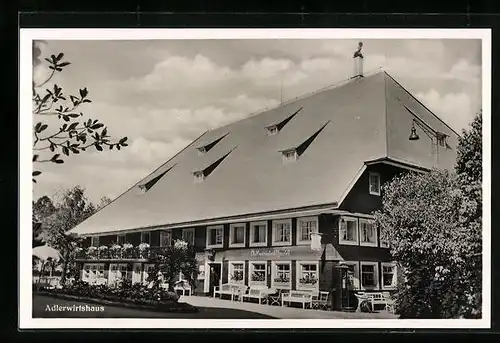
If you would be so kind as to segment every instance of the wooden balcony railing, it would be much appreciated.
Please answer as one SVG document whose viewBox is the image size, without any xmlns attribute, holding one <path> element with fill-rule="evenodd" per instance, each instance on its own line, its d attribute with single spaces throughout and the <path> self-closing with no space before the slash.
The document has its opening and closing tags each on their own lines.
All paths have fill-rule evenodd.
<svg viewBox="0 0 500 343">
<path fill-rule="evenodd" d="M 100 248 L 92 247 L 80 249 L 76 253 L 76 259 L 79 260 L 154 260 L 166 250 L 171 247 L 157 247 L 139 248 L 139 246 L 134 247 L 123 248 Z"/>
</svg>

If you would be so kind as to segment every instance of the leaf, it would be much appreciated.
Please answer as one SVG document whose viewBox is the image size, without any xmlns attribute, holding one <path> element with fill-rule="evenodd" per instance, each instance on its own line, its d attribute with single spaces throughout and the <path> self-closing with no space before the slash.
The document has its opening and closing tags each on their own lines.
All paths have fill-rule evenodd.
<svg viewBox="0 0 500 343">
<path fill-rule="evenodd" d="M 51 161 L 54 161 L 58 159 L 60 155 L 61 154 L 55 154 L 51 159 Z"/>
<path fill-rule="evenodd" d="M 62 150 L 65 155 L 69 156 L 69 149 L 66 147 L 62 147 Z"/>
<path fill-rule="evenodd" d="M 54 152 L 55 151 L 55 147 L 52 143 L 50 146 L 51 147 L 49 147 L 51 152 Z"/>
<path fill-rule="evenodd" d="M 41 122 L 40 122 L 36 124 L 35 127 L 35 131 L 37 131 L 37 133 L 42 124 Z"/>
<path fill-rule="evenodd" d="M 41 132 L 45 130 L 46 128 L 47 130 L 48 125 L 47 124 L 43 124 L 39 129 L 38 133 L 39 132 Z"/>
<path fill-rule="evenodd" d="M 60 67 L 64 67 L 71 64 L 70 62 L 64 62 L 58 65 Z"/>
<path fill-rule="evenodd" d="M 79 92 L 82 99 L 86 97 L 88 95 L 88 91 L 87 88 L 82 88 L 84 89 L 80 89 Z"/>
<path fill-rule="evenodd" d="M 34 171 L 32 174 L 32 176 L 37 176 L 41 174 L 41 171 Z"/>
<path fill-rule="evenodd" d="M 96 124 L 91 127 L 93 130 L 96 130 L 104 126 L 104 124 L 100 123 Z"/>
<path fill-rule="evenodd" d="M 52 61 L 50 59 L 46 58 L 45 59 L 47 62 L 52 63 Z"/>
<path fill-rule="evenodd" d="M 95 144 L 96 149 L 99 151 L 103 151 L 103 149 L 101 145 L 97 144 Z"/>
<path fill-rule="evenodd" d="M 83 102 L 84 103 L 91 103 L 92 101 L 88 99 L 84 99 Z"/>
<path fill-rule="evenodd" d="M 109 147 L 110 150 L 114 149 L 113 148 L 113 144 L 110 144 Z"/>
<path fill-rule="evenodd" d="M 61 159 L 60 159 L 53 161 L 57 164 L 62 164 L 65 162 Z"/>
<path fill-rule="evenodd" d="M 73 124 L 72 122 L 68 128 L 68 130 L 73 130 L 78 126 L 79 122 L 73 122 Z"/>
<path fill-rule="evenodd" d="M 117 150 L 120 150 L 120 145 L 116 145 Z"/>
<path fill-rule="evenodd" d="M 73 113 L 67 115 L 71 116 L 69 117 L 75 118 L 79 117 L 79 114 Z"/>
<path fill-rule="evenodd" d="M 128 138 L 129 137 L 122 137 L 124 138 L 120 139 L 119 143 L 122 144 L 126 142 Z"/>
<path fill-rule="evenodd" d="M 102 132 L 101 131 L 101 136 L 104 137 L 106 137 L 107 133 L 107 128 L 104 128 Z"/>
<path fill-rule="evenodd" d="M 68 115 L 63 115 L 64 122 L 65 121 L 67 122 L 70 121 L 70 119 Z"/>
<path fill-rule="evenodd" d="M 62 52 L 58 54 L 56 58 L 57 61 L 59 61 L 63 58 L 64 54 Z"/>
<path fill-rule="evenodd" d="M 32 182 L 34 183 L 38 182 L 34 179 L 32 179 Z"/>
<path fill-rule="evenodd" d="M 57 60 L 55 55 L 53 53 L 51 56 L 52 62 L 56 62 Z"/>
<path fill-rule="evenodd" d="M 36 162 L 39 156 L 40 155 L 35 155 L 37 154 L 33 155 L 33 157 L 32 162 Z"/>
<path fill-rule="evenodd" d="M 126 143 L 122 143 L 122 145 L 123 147 L 127 147 L 129 145 Z"/>
</svg>

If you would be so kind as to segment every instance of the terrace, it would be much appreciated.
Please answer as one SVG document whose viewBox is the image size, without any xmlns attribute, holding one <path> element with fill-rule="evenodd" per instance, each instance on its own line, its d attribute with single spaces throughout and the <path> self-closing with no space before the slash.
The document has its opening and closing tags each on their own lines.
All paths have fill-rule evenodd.
<svg viewBox="0 0 500 343">
<path fill-rule="evenodd" d="M 143 262 L 151 260 L 155 260 L 159 258 L 159 256 L 163 256 L 165 251 L 171 247 L 151 247 L 145 243 L 141 243 L 140 245 L 136 246 L 127 243 L 122 245 L 115 244 L 108 246 L 103 246 L 97 247 L 93 246 L 86 248 L 77 248 L 75 257 L 77 261 L 99 260 L 100 261 L 114 261 L 118 260 L 123 261 L 132 261 Z"/>
</svg>

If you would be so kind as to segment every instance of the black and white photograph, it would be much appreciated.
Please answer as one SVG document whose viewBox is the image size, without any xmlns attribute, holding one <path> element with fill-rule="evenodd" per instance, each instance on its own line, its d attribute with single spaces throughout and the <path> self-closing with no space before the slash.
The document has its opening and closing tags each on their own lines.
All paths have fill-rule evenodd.
<svg viewBox="0 0 500 343">
<path fill-rule="evenodd" d="M 304 328 L 377 327 L 490 328 L 490 186 L 491 60 L 489 31 L 473 29 L 423 30 L 275 30 L 89 29 L 67 30 L 21 29 L 20 165 L 20 326 L 27 328 L 217 328 Z"/>
</svg>

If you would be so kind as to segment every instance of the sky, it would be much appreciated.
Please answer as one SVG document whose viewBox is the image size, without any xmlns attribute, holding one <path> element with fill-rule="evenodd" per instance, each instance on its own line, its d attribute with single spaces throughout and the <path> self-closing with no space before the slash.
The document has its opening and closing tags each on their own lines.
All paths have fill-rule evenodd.
<svg viewBox="0 0 500 343">
<path fill-rule="evenodd" d="M 141 40 L 119 41 L 51 40 L 41 45 L 43 57 L 64 52 L 64 59 L 72 63 L 50 81 L 61 86 L 66 94 L 78 94 L 78 89 L 87 87 L 92 102 L 80 108 L 86 118 L 98 119 L 106 125 L 111 136 L 117 138 L 128 137 L 129 146 L 125 149 L 100 152 L 93 149 L 81 154 L 67 157 L 64 164 L 43 163 L 36 167 L 43 172 L 34 186 L 34 199 L 44 195 L 54 196 L 64 190 L 77 185 L 85 188 L 87 196 L 96 203 L 104 196 L 113 199 L 146 176 L 207 130 L 224 125 L 305 94 L 336 83 L 352 76 L 353 68 L 352 54 L 357 48 L 358 40 L 301 40 L 297 39 L 207 40 Z M 384 69 L 437 115 L 458 132 L 467 127 L 481 107 L 481 41 L 468 39 L 384 40 L 363 40 L 364 67 L 365 73 Z M 43 80 L 47 73 L 47 66 L 41 65 L 34 69 L 34 81 Z"/>
</svg>

